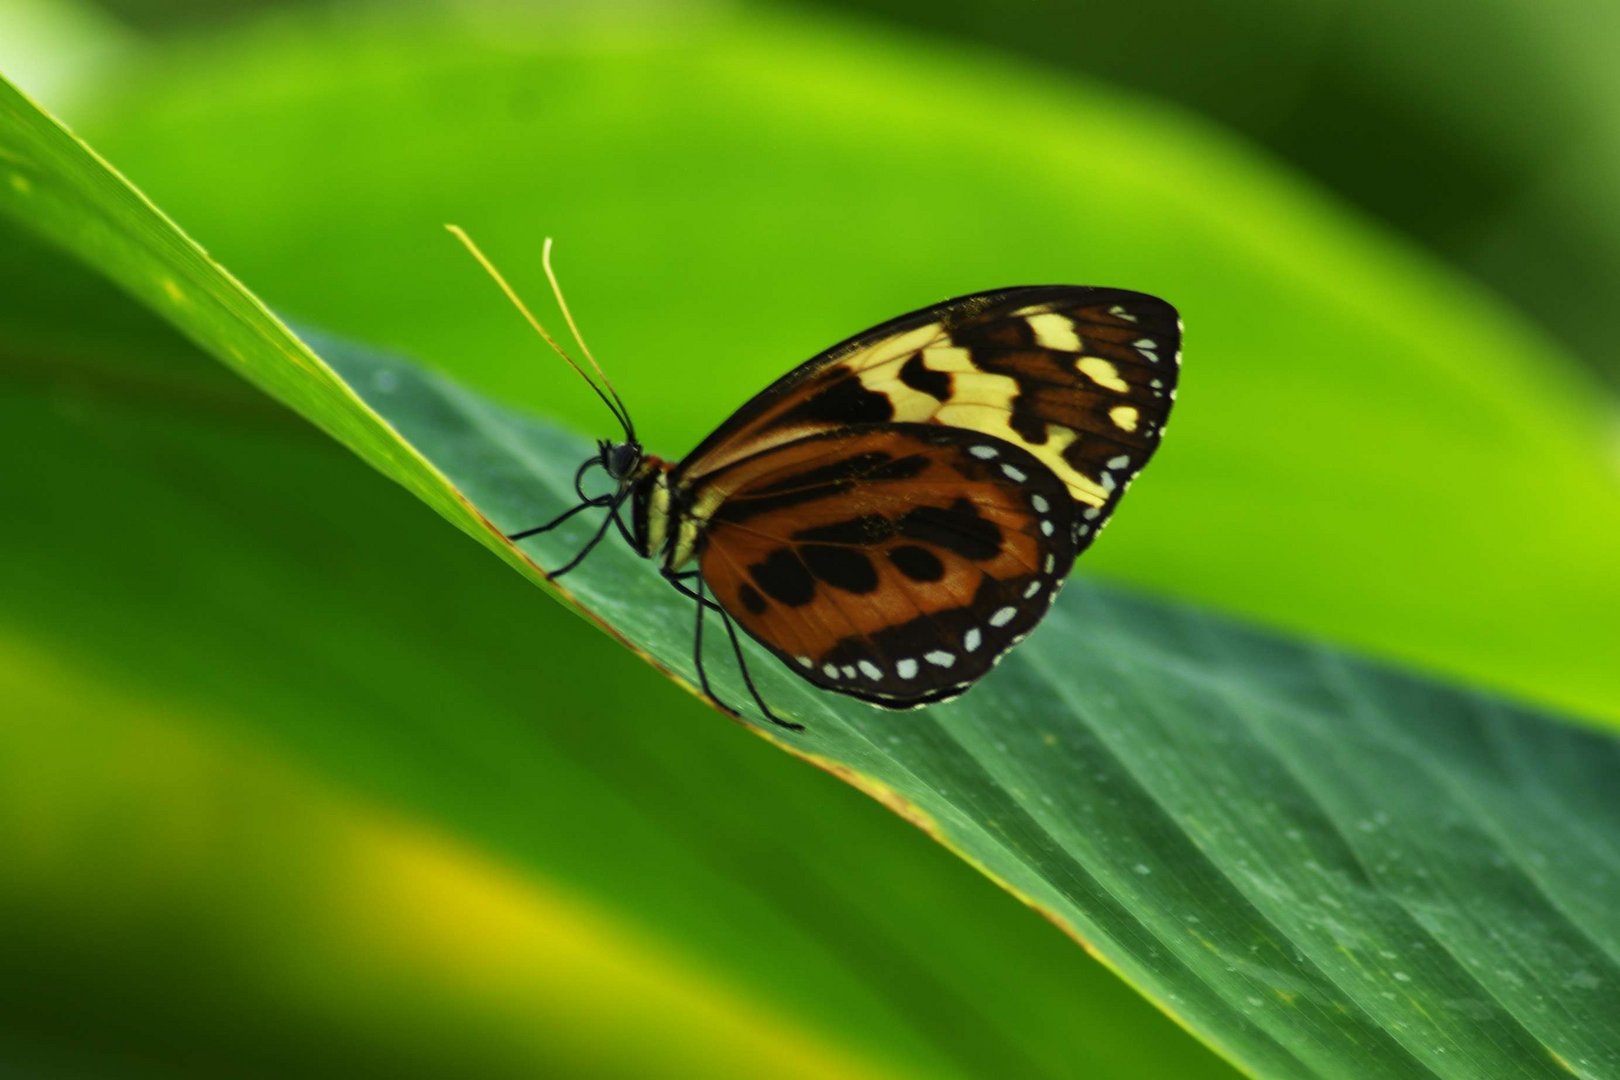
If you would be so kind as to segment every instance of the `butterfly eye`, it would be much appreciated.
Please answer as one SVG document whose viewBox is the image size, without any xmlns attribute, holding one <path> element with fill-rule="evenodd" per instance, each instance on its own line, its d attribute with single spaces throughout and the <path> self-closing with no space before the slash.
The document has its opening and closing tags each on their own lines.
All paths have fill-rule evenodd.
<svg viewBox="0 0 1620 1080">
<path fill-rule="evenodd" d="M 630 474 L 640 462 L 641 454 L 640 447 L 633 443 L 623 443 L 616 445 L 604 445 L 602 458 L 604 465 L 614 479 L 622 479 Z"/>
</svg>

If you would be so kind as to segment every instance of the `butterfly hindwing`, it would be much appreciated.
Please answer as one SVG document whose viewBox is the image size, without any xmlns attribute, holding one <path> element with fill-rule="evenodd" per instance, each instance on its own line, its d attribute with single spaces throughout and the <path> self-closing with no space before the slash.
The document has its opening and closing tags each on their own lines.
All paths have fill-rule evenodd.
<svg viewBox="0 0 1620 1080">
<path fill-rule="evenodd" d="M 895 708 L 954 697 L 983 674 L 1044 615 L 1075 559 L 1077 510 L 1063 483 L 1026 450 L 976 432 L 929 424 L 890 423 L 837 429 L 786 443 L 725 468 L 712 478 L 724 497 L 699 499 L 709 507 L 699 568 L 715 597 L 741 625 L 809 682 Z"/>
<path fill-rule="evenodd" d="M 1083 549 L 1158 444 L 1176 390 L 1181 328 L 1174 307 L 1154 297 L 1125 290 L 1072 286 L 1033 286 L 969 295 L 902 316 L 836 346 L 794 370 L 747 403 L 676 468 L 676 481 L 694 483 L 749 456 L 819 433 L 861 424 L 928 423 L 976 431 L 1023 448 L 1060 479 L 1080 508 L 1075 537 Z"/>
</svg>

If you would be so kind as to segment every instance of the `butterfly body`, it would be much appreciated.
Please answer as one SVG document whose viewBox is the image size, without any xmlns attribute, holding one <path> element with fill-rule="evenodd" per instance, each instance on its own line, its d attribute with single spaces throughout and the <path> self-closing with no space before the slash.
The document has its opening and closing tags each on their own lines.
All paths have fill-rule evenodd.
<svg viewBox="0 0 1620 1080">
<path fill-rule="evenodd" d="M 580 471 L 602 467 L 616 488 L 581 505 L 605 506 L 636 553 L 657 561 L 665 578 L 698 600 L 698 662 L 702 676 L 701 628 L 704 611 L 717 609 L 736 648 L 733 621 L 812 684 L 893 709 L 945 700 L 966 690 L 1043 618 L 1078 554 L 1087 547 L 1158 444 L 1174 395 L 1180 348 L 1180 323 L 1171 305 L 1143 293 L 1074 286 L 1038 286 L 974 294 L 902 316 L 826 350 L 759 393 L 677 464 L 643 452 L 627 422 L 625 442 L 604 442 Z"/>
</svg>

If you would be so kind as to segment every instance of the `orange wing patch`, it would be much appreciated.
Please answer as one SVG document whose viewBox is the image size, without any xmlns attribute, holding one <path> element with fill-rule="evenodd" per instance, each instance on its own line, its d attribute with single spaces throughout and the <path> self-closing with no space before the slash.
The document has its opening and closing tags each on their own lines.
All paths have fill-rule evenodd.
<svg viewBox="0 0 1620 1080">
<path fill-rule="evenodd" d="M 743 462 L 713 478 L 728 491 L 707 520 L 700 570 L 717 599 L 748 632 L 818 685 L 892 706 L 936 701 L 960 693 L 1042 618 L 1075 559 L 1075 507 L 1061 483 L 1027 453 L 994 439 L 938 426 L 902 423 L 875 429 L 844 429 L 796 441 Z"/>
</svg>

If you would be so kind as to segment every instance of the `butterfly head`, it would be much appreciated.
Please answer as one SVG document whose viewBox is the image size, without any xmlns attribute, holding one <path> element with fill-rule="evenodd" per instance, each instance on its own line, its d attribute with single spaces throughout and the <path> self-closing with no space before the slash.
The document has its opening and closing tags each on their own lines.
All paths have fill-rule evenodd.
<svg viewBox="0 0 1620 1080">
<path fill-rule="evenodd" d="M 670 537 L 672 503 L 668 463 L 654 455 L 647 454 L 633 437 L 621 442 L 598 440 L 598 455 L 586 462 L 585 468 L 599 465 L 616 486 L 615 495 L 599 497 L 611 501 L 614 507 L 627 503 L 630 521 L 629 532 L 632 546 L 642 557 L 653 558 L 663 550 Z"/>
<path fill-rule="evenodd" d="M 615 443 L 608 440 L 598 440 L 599 462 L 610 478 L 622 487 L 633 479 L 644 456 L 642 448 L 639 443 L 633 440 Z"/>
</svg>

